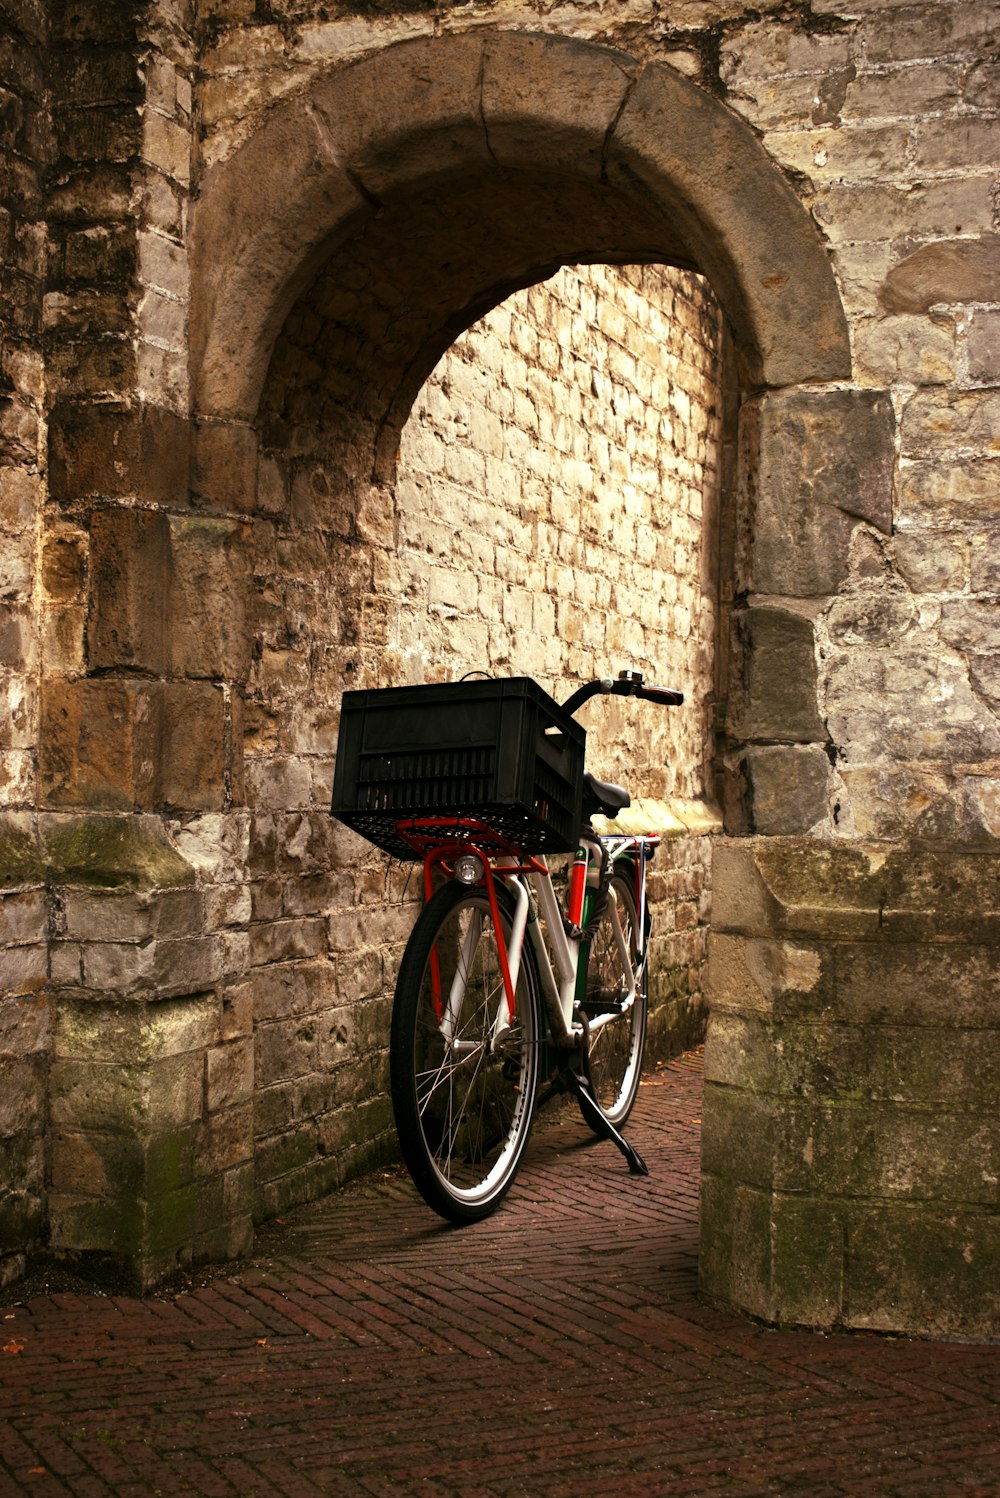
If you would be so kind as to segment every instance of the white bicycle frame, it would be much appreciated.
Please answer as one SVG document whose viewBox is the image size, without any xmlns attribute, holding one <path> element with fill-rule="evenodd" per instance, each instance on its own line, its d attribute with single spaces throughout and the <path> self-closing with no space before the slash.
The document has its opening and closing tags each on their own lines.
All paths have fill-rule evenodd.
<svg viewBox="0 0 1000 1498">
<path fill-rule="evenodd" d="M 495 1044 L 509 1028 L 526 933 L 531 941 L 546 1003 L 551 1034 L 556 1042 L 570 1043 L 581 1038 L 584 1027 L 573 1019 L 582 940 L 567 933 L 547 862 L 540 854 L 534 858 L 532 872 L 525 873 L 512 857 L 496 859 L 496 872 L 514 896 L 515 906 L 510 933 L 501 966 L 504 971 L 505 998 L 498 1011 L 492 1036 Z M 635 999 L 636 985 L 646 959 L 644 947 L 645 911 L 645 870 L 648 839 L 626 836 L 599 839 L 588 835 L 580 840 L 595 852 L 597 867 L 605 853 L 613 861 L 631 849 L 639 853 L 637 960 L 635 968 L 621 925 L 614 888 L 607 889 L 612 931 L 626 989 L 619 1012 L 595 1016 L 588 1022 L 591 1034 L 630 1008 Z M 448 1040 L 452 1040 L 465 986 L 465 981 L 481 929 L 481 917 L 470 926 L 442 1018 L 442 1030 Z M 532 909 L 529 881 L 544 921 L 556 969 Z M 502 926 L 497 925 L 497 941 L 503 942 Z M 487 864 L 486 879 L 493 879 L 493 871 Z"/>
</svg>

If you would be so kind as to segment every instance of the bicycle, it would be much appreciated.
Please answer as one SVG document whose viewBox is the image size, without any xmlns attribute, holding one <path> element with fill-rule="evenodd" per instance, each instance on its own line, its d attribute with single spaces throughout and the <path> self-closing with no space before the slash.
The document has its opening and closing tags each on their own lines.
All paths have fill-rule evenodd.
<svg viewBox="0 0 1000 1498">
<path fill-rule="evenodd" d="M 537 1109 L 558 1094 L 572 1093 L 590 1130 L 618 1146 L 633 1174 L 648 1174 L 644 1160 L 621 1133 L 638 1094 L 647 1024 L 650 921 L 645 876 L 660 836 L 593 832 L 591 817 L 613 818 L 631 802 L 626 790 L 583 771 L 584 732 L 572 715 L 599 692 L 678 706 L 682 692 L 645 685 L 640 672 L 624 672 L 580 686 L 560 709 L 530 678 L 344 694 L 333 813 L 391 854 L 423 861 L 425 901 L 403 953 L 392 1009 L 389 1056 L 393 1111 L 403 1159 L 426 1204 L 454 1223 L 481 1220 L 497 1208 L 517 1177 Z M 574 848 L 563 911 L 545 854 Z M 505 761 L 514 756 L 514 792 L 504 780 Z M 487 715 L 492 721 L 477 739 L 475 723 Z"/>
</svg>

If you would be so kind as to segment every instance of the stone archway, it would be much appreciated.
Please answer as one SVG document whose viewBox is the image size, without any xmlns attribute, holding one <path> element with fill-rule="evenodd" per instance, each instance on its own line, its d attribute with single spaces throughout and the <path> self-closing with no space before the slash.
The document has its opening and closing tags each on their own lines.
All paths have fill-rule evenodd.
<svg viewBox="0 0 1000 1498">
<path fill-rule="evenodd" d="M 681 259 L 708 275 L 736 332 L 748 386 L 779 387 L 848 377 L 851 363 L 846 324 L 831 270 L 815 230 L 785 181 L 749 130 L 722 106 L 665 66 L 646 64 L 599 46 L 556 38 L 509 33 L 474 34 L 401 44 L 323 78 L 271 111 L 262 127 L 237 153 L 206 175 L 195 223 L 191 326 L 194 408 L 205 419 L 245 421 L 254 415 L 275 336 L 296 296 L 321 262 L 397 199 L 424 182 L 446 183 L 513 173 L 581 181 L 634 205 L 638 220 L 619 247 L 594 246 L 607 257 Z M 508 286 L 538 278 L 544 259 L 505 275 Z M 498 297 L 497 286 L 482 285 L 472 315 Z"/>
<path fill-rule="evenodd" d="M 246 452 L 280 331 L 297 299 L 320 271 L 347 289 L 323 353 L 353 481 L 390 482 L 397 436 L 416 391 L 444 348 L 501 296 L 572 260 L 662 261 L 696 268 L 710 279 L 734 333 L 742 391 L 740 507 L 736 589 L 766 597 L 737 611 L 733 620 L 729 763 L 760 809 L 776 767 L 804 799 L 802 831 L 826 808 L 830 744 L 818 712 L 815 652 L 808 599 L 836 590 L 848 538 L 859 520 L 887 530 L 892 410 L 878 393 L 815 388 L 850 376 L 850 350 L 839 296 L 819 236 L 788 185 L 749 131 L 721 105 L 671 71 L 590 44 L 521 34 L 488 33 L 406 43 L 326 75 L 273 109 L 250 141 L 206 176 L 195 219 L 191 338 L 193 402 L 202 440 L 215 452 Z M 713 1052 L 720 1097 L 706 1108 L 706 1213 L 713 1244 L 703 1263 L 706 1292 L 774 1319 L 815 1320 L 818 1295 L 830 1322 L 844 1317 L 828 1290 L 785 1270 L 800 1242 L 800 1224 L 755 1158 L 746 1177 L 717 1163 L 732 1129 L 755 1113 L 754 1082 L 741 1089 L 732 1062 L 732 1028 Z M 747 991 L 729 982 L 735 958 L 769 930 L 767 909 L 742 910 L 731 871 L 758 846 L 740 839 L 723 859 L 724 893 L 716 981 L 720 1011 Z M 407 255 L 393 262 L 395 285 L 377 307 L 365 289 L 400 243 Z M 739 793 L 731 799 L 728 831 L 752 832 Z M 803 848 L 765 841 L 761 856 L 802 861 Z"/>
</svg>

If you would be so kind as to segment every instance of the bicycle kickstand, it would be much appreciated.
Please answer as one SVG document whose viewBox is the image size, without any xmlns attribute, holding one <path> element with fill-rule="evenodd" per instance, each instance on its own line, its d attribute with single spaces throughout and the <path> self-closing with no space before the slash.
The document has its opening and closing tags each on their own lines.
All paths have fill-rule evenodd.
<svg viewBox="0 0 1000 1498">
<path fill-rule="evenodd" d="M 648 1167 L 639 1153 L 606 1118 L 594 1096 L 590 1081 L 582 1067 L 571 1062 L 565 1068 L 563 1075 L 568 1086 L 576 1095 L 584 1118 L 594 1132 L 614 1143 L 626 1159 L 630 1173 L 634 1175 L 649 1175 Z"/>
</svg>

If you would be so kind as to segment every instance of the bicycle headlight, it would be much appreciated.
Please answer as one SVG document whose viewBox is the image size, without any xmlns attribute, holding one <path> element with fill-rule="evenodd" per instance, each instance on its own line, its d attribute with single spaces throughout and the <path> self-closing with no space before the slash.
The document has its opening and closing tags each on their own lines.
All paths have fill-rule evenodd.
<svg viewBox="0 0 1000 1498">
<path fill-rule="evenodd" d="M 484 875 L 484 865 L 478 857 L 472 854 L 462 854 L 455 861 L 453 867 L 454 876 L 460 883 L 470 886 L 477 884 Z"/>
</svg>

